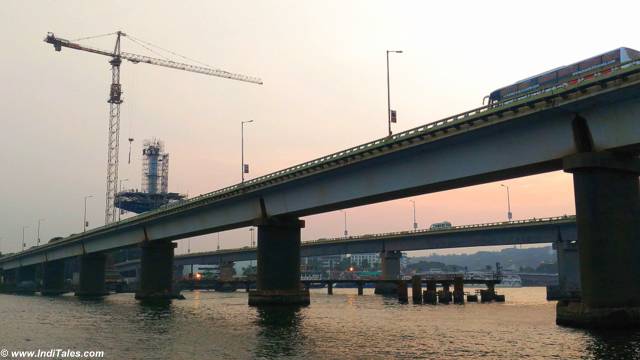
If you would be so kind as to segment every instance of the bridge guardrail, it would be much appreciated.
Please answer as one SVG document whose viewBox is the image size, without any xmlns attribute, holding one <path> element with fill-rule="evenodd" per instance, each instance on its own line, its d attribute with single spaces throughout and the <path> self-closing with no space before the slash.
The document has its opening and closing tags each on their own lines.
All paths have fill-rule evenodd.
<svg viewBox="0 0 640 360">
<path fill-rule="evenodd" d="M 538 218 L 511 221 L 476 224 L 453 226 L 449 228 L 441 229 L 431 229 L 413 230 L 360 235 L 312 240 L 303 242 L 303 244 L 314 243 L 334 242 L 338 241 L 351 240 L 376 239 L 375 238 L 408 235 L 419 235 L 429 233 L 445 233 L 454 230 L 458 230 L 484 228 L 489 228 L 499 226 L 523 224 L 546 223 L 553 222 L 557 222 L 561 220 L 575 220 L 575 215 L 563 215 L 565 216 Z"/>
</svg>

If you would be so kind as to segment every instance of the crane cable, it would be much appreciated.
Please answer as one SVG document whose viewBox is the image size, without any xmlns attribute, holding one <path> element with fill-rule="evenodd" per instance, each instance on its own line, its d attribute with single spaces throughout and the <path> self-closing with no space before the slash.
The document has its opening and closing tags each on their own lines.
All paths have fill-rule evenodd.
<svg viewBox="0 0 640 360">
<path fill-rule="evenodd" d="M 79 38 L 70 40 L 71 41 L 78 41 L 90 39 L 96 38 L 113 35 L 117 34 L 117 32 L 113 32 L 111 33 L 103 34 L 90 36 L 84 37 Z"/>
<path fill-rule="evenodd" d="M 153 44 L 151 43 L 134 37 L 127 33 L 127 37 L 132 39 L 133 40 L 137 40 L 138 42 L 146 44 L 146 45 L 154 47 L 184 59 L 189 61 L 194 62 L 207 67 L 211 68 L 215 68 L 215 67 L 197 60 L 187 57 L 172 51 Z M 149 50 L 153 52 L 153 51 L 145 47 Z M 144 45 L 138 44 L 142 46 Z M 157 54 L 157 52 L 154 52 L 155 53 Z"/>
</svg>

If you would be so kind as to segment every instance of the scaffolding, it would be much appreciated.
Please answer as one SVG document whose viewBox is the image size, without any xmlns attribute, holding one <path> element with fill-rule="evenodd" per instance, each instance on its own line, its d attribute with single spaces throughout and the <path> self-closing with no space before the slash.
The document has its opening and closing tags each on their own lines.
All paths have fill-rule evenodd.
<svg viewBox="0 0 640 360">
<path fill-rule="evenodd" d="M 169 154 L 164 152 L 164 145 L 162 141 L 155 139 L 144 141 L 143 150 L 142 180 L 141 184 L 142 192 L 150 194 L 166 194 L 168 191 Z"/>
</svg>

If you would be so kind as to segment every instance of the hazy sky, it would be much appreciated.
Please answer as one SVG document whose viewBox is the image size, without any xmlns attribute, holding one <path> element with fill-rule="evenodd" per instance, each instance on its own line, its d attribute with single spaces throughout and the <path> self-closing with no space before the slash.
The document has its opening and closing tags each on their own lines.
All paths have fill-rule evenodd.
<svg viewBox="0 0 640 360">
<path fill-rule="evenodd" d="M 142 64 L 123 63 L 121 80 L 124 92 L 121 122 L 120 179 L 128 178 L 127 187 L 140 187 L 141 144 L 144 139 L 158 136 L 171 154 L 169 190 L 195 195 L 240 182 L 240 121 L 254 119 L 245 132 L 245 156 L 254 177 L 386 135 L 386 92 L 385 49 L 400 49 L 405 52 L 391 57 L 392 107 L 398 110 L 397 130 L 404 130 L 479 106 L 489 91 L 537 73 L 622 46 L 640 49 L 637 27 L 638 2 L 627 1 L 443 2 L 414 1 L 111 1 L 107 2 L 3 0 L 0 15 L 2 39 L 0 161 L 0 252 L 15 251 L 25 225 L 28 246 L 34 245 L 37 220 L 42 217 L 41 239 L 78 232 L 82 229 L 83 197 L 89 194 L 88 217 L 92 227 L 103 225 L 110 70 L 107 57 L 66 49 L 59 53 L 42 41 L 48 30 L 67 40 L 121 30 L 136 37 L 223 69 L 261 77 L 265 84 L 261 86 Z M 506 189 L 490 184 L 416 197 L 419 227 L 443 220 L 463 224 L 499 221 L 506 219 Z M 516 219 L 574 214 L 571 176 L 559 172 L 506 181 L 511 188 L 512 210 Z M 350 235 L 403 230 L 412 227 L 412 206 L 406 199 L 347 210 Z M 343 232 L 343 213 L 334 212 L 306 218 L 303 240 L 337 236 Z M 246 228 L 220 234 L 223 248 L 248 245 L 250 237 Z M 192 251 L 216 248 L 214 234 L 191 240 Z M 113 37 L 80 42 L 104 49 L 113 48 Z M 158 56 L 127 40 L 123 40 L 123 51 Z M 128 137 L 134 137 L 132 163 L 127 165 Z M 186 251 L 186 240 L 180 242 L 178 253 Z"/>
</svg>

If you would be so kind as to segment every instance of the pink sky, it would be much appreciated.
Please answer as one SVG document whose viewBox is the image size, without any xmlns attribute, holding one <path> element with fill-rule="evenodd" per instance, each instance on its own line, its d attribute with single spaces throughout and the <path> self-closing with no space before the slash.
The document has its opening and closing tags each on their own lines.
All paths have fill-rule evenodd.
<svg viewBox="0 0 640 360">
<path fill-rule="evenodd" d="M 128 178 L 130 187 L 140 187 L 141 140 L 153 137 L 162 139 L 171 155 L 170 189 L 196 196 L 240 181 L 240 121 L 255 119 L 246 129 L 246 160 L 251 166 L 251 178 L 386 135 L 386 94 L 385 49 L 402 49 L 405 53 L 391 55 L 392 107 L 398 110 L 398 132 L 482 105 L 480 100 L 492 90 L 537 73 L 621 46 L 640 48 L 635 27 L 637 14 L 627 2 L 608 2 L 607 7 L 628 9 L 603 18 L 602 7 L 575 3 L 542 1 L 524 11 L 517 2 L 432 3 L 415 1 L 330 1 L 317 3 L 294 1 L 194 1 L 184 5 L 166 1 L 114 2 L 103 3 L 76 1 L 27 3 L 11 0 L 3 2 L 0 25 L 3 35 L 3 91 L 0 101 L 3 111 L 0 139 L 0 167 L 3 177 L 0 193 L 0 251 L 13 251 L 25 225 L 28 245 L 33 245 L 37 220 L 43 217 L 42 239 L 81 231 L 83 195 L 93 194 L 87 214 L 92 227 L 102 225 L 104 215 L 109 69 L 106 57 L 69 50 L 57 53 L 41 40 L 49 30 L 69 39 L 121 30 L 140 38 L 223 69 L 261 77 L 265 84 L 260 86 L 141 64 L 123 64 L 122 75 L 125 102 L 122 106 L 120 179 Z M 500 221 L 506 218 L 506 193 L 498 183 L 415 197 L 420 228 L 445 219 L 458 224 Z M 553 173 L 508 181 L 515 219 L 574 214 L 571 175 Z M 410 229 L 413 211 L 407 198 L 348 210 L 349 233 L 360 234 Z M 309 217 L 302 239 L 339 236 L 343 231 L 343 214 L 335 212 Z M 249 235 L 246 228 L 221 234 L 223 248 L 248 245 Z M 192 251 L 216 248 L 215 235 L 192 239 Z M 126 164 L 127 137 L 135 137 L 132 165 Z M 100 39 L 84 43 L 107 49 L 113 46 L 113 39 Z M 156 56 L 125 40 L 124 51 Z M 186 241 L 181 241 L 177 252 L 186 252 Z"/>
</svg>

